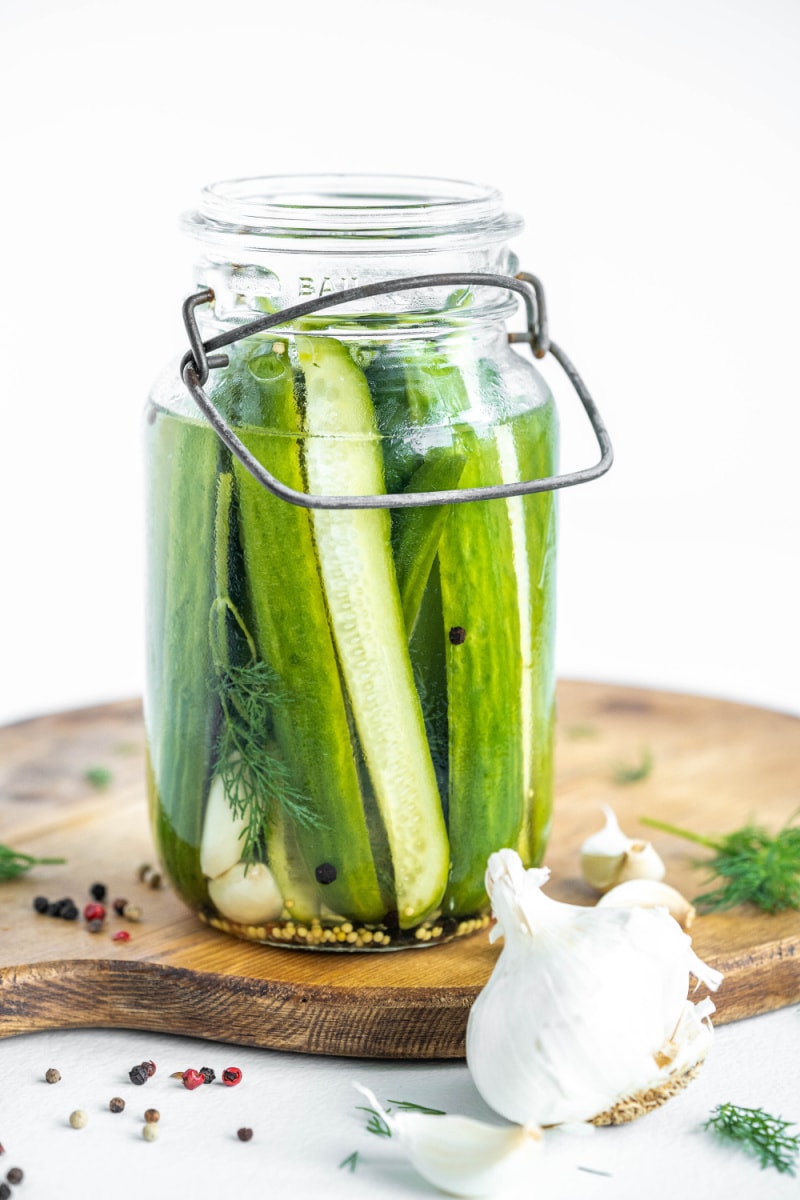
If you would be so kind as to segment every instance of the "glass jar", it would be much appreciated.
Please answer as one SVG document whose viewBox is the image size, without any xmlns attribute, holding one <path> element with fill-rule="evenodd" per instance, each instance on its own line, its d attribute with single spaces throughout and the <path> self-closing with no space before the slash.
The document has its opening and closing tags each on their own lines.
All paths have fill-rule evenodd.
<svg viewBox="0 0 800 1200">
<path fill-rule="evenodd" d="M 347 951 L 434 945 L 487 925 L 489 908 L 483 877 L 489 853 L 515 847 L 527 866 L 542 859 L 551 819 L 554 704 L 553 642 L 556 517 L 554 492 L 427 506 L 335 510 L 293 505 L 262 488 L 201 415 L 174 363 L 155 384 L 148 407 L 148 663 L 145 705 L 150 813 L 163 869 L 180 895 L 207 923 L 251 941 Z M 510 346 L 504 321 L 518 306 L 512 293 L 493 287 L 430 283 L 365 297 L 251 334 L 227 346 L 228 366 L 210 371 L 205 392 L 251 454 L 283 483 L 303 493 L 346 496 L 437 492 L 539 479 L 556 473 L 557 423 L 551 392 L 530 361 Z M 182 224 L 198 245 L 194 281 L 214 296 L 197 310 L 202 338 L 211 339 L 310 297 L 412 275 L 463 272 L 513 276 L 518 264 L 506 243 L 522 226 L 493 189 L 453 181 L 345 176 L 243 179 L 208 187 Z"/>
</svg>

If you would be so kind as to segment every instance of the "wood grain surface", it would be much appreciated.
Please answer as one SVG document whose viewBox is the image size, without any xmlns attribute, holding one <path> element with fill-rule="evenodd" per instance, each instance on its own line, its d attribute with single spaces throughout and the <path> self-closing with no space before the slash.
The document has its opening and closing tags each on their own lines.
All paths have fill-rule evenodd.
<svg viewBox="0 0 800 1200">
<path fill-rule="evenodd" d="M 370 954 L 268 948 L 240 941 L 202 925 L 167 888 L 151 890 L 137 878 L 140 864 L 154 861 L 144 797 L 143 738 L 140 704 L 130 701 L 39 718 L 0 729 L 0 841 L 37 855 L 63 855 L 64 866 L 41 866 L 17 881 L 0 883 L 0 1038 L 47 1028 L 108 1027 L 155 1030 L 240 1044 L 311 1053 L 410 1059 L 463 1057 L 467 1012 L 500 954 L 485 931 L 448 945 Z M 595 896 L 579 878 L 578 849 L 584 837 L 603 823 L 599 805 L 610 802 L 630 836 L 650 836 L 667 863 L 667 880 L 690 897 L 704 889 L 705 873 L 694 866 L 695 848 L 678 839 L 646 831 L 637 819 L 648 814 L 710 834 L 728 832 L 753 818 L 775 830 L 793 814 L 800 796 L 800 720 L 791 716 L 707 698 L 583 682 L 560 683 L 556 815 L 547 863 L 553 872 L 548 894 L 578 904 L 593 904 Z M 691 932 L 699 955 L 726 974 L 716 998 L 718 1022 L 732 1021 L 800 1001 L 800 913 L 768 916 L 747 905 L 726 913 L 698 917 Z M 83 907 L 96 880 L 143 909 L 143 920 L 135 925 L 110 915 L 102 932 L 91 934 L 83 920 L 72 923 L 35 914 L 33 896 L 72 897 Z M 651 754 L 653 770 L 639 783 L 615 784 L 616 768 L 633 765 Z M 92 786 L 86 772 L 99 767 L 111 773 L 107 788 Z M 111 933 L 124 926 L 132 935 L 128 943 L 112 942 Z"/>
</svg>

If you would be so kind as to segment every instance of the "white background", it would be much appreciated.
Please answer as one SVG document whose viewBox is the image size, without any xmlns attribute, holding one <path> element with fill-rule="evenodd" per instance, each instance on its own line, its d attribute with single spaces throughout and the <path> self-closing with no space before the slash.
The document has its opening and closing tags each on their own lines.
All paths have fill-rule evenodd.
<svg viewBox="0 0 800 1200">
<path fill-rule="evenodd" d="M 800 428 L 797 362 L 800 184 L 800 7 L 789 0 L 391 0 L 238 1 L 229 7 L 203 0 L 140 0 L 134 5 L 68 0 L 0 0 L 0 111 L 3 115 L 0 235 L 0 333 L 3 345 L 0 632 L 0 720 L 133 694 L 143 688 L 141 410 L 150 381 L 184 344 L 178 306 L 192 283 L 177 217 L 211 179 L 270 172 L 366 170 L 436 174 L 495 183 L 528 224 L 516 245 L 523 265 L 547 285 L 552 330 L 594 390 L 618 455 L 610 477 L 562 495 L 558 673 L 707 693 L 799 712 L 797 462 Z M 577 404 L 552 359 L 546 369 L 564 409 L 564 466 L 584 465 L 595 451 L 574 410 Z"/>
</svg>

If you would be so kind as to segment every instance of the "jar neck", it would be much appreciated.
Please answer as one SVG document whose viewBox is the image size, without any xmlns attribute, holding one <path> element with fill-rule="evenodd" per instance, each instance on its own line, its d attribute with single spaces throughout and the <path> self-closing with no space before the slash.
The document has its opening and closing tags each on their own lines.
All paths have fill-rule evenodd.
<svg viewBox="0 0 800 1200">
<path fill-rule="evenodd" d="M 183 228 L 194 238 L 198 251 L 194 266 L 194 284 L 214 290 L 214 323 L 227 326 L 349 288 L 412 276 L 457 273 L 515 274 L 518 261 L 505 242 L 522 227 L 519 218 L 505 211 L 500 195 L 494 189 L 456 181 L 370 176 L 293 176 L 230 181 L 205 188 L 198 209 L 183 216 Z M 401 291 L 393 291 L 330 309 L 314 321 L 331 329 L 359 324 L 424 326 L 450 314 L 500 322 L 517 307 L 513 297 L 500 289 L 444 285 Z"/>
</svg>

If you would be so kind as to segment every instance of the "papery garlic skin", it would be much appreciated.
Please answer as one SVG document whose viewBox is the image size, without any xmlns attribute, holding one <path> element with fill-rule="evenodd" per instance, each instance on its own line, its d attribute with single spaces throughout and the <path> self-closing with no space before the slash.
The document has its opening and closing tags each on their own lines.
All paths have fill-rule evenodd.
<svg viewBox="0 0 800 1200">
<path fill-rule="evenodd" d="M 689 929 L 696 915 L 696 910 L 686 898 L 674 888 L 660 881 L 645 879 L 632 879 L 623 882 L 606 892 L 597 902 L 598 907 L 662 907 L 667 909 L 671 915 L 685 931 Z"/>
<path fill-rule="evenodd" d="M 622 882 L 632 879 L 662 880 L 666 872 L 665 864 L 650 842 L 631 839 L 623 833 L 613 810 L 607 805 L 601 805 L 606 819 L 605 827 L 586 838 L 581 847 L 580 859 L 581 871 L 585 880 L 598 891 L 603 892 Z"/>
<path fill-rule="evenodd" d="M 437 1115 L 405 1111 L 387 1113 L 371 1091 L 359 1084 L 355 1084 L 397 1137 L 402 1150 L 421 1176 L 448 1194 L 466 1197 L 494 1196 L 515 1184 L 534 1182 L 542 1147 L 542 1131 L 536 1127 L 496 1126 L 459 1115 Z"/>
<path fill-rule="evenodd" d="M 466 1049 L 468 1066 L 480 1094 L 495 1111 L 517 1124 L 545 1126 L 590 1120 L 638 1092 L 658 1087 L 674 1075 L 677 1060 L 686 1071 L 707 1052 L 708 1039 L 688 1038 L 699 1021 L 691 1023 L 685 1012 L 690 971 L 714 990 L 722 978 L 704 965 L 691 950 L 691 941 L 664 909 L 585 908 L 556 902 L 540 891 L 550 874 L 546 869 L 525 870 L 515 851 L 503 850 L 490 857 L 486 881 L 497 922 L 493 935 L 505 937 L 504 947 L 490 979 L 474 1003 L 468 1022 Z M 670 1043 L 668 1062 L 660 1051 Z"/>
</svg>

